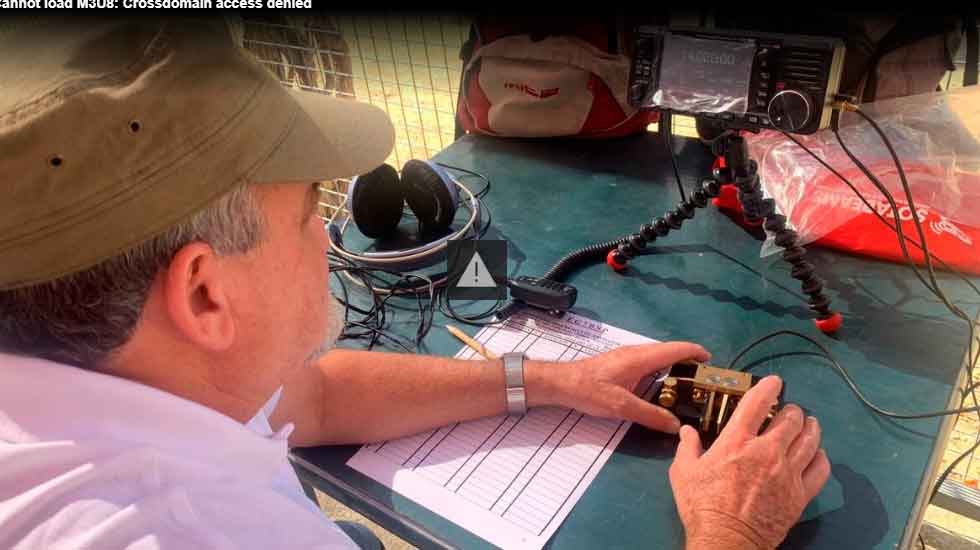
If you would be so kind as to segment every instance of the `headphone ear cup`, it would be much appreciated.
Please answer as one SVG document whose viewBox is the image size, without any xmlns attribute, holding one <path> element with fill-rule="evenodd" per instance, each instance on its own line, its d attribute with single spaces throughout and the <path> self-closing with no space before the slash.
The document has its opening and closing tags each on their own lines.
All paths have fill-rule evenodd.
<svg viewBox="0 0 980 550">
<path fill-rule="evenodd" d="M 384 164 L 369 172 L 353 179 L 348 190 L 348 207 L 352 218 L 361 233 L 368 237 L 377 239 L 393 233 L 397 227 L 401 218 L 405 199 L 400 181 L 396 170 L 388 164 Z"/>
<path fill-rule="evenodd" d="M 419 231 L 426 234 L 446 232 L 451 225 L 456 213 L 458 196 L 453 183 L 446 172 L 432 163 L 413 159 L 406 162 L 402 170 L 401 182 L 405 200 L 419 221 L 420 227 Z"/>
</svg>

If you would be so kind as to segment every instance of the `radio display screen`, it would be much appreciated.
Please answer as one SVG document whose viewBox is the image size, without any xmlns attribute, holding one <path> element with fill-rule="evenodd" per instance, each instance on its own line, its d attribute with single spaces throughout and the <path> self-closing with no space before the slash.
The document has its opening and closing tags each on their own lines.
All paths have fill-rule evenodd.
<svg viewBox="0 0 980 550">
<path fill-rule="evenodd" d="M 732 40 L 711 40 L 669 33 L 665 35 L 660 49 L 659 78 L 651 99 L 654 107 L 690 113 L 732 113 L 745 114 L 748 108 L 748 97 L 753 64 L 757 48 L 755 40 L 748 39 Z"/>
</svg>

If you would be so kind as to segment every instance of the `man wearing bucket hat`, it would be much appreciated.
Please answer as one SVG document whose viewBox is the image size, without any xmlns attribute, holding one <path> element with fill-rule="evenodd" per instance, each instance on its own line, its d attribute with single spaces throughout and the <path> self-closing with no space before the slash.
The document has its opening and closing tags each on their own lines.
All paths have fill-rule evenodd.
<svg viewBox="0 0 980 550">
<path fill-rule="evenodd" d="M 368 105 L 284 88 L 232 41 L 221 22 L 190 20 L 64 20 L 35 18 L 0 22 L 0 360 L 0 548 L 343 548 L 354 544 L 306 498 L 287 460 L 287 446 L 363 442 L 404 435 L 456 421 L 498 414 L 508 410 L 502 362 L 462 363 L 445 358 L 331 349 L 342 321 L 331 306 L 325 256 L 329 240 L 316 214 L 317 182 L 366 172 L 383 163 L 393 145 L 393 128 L 384 113 Z M 774 547 L 830 475 L 816 422 L 788 405 L 762 435 L 757 432 L 782 383 L 772 376 L 749 392 L 718 442 L 703 456 L 696 432 L 685 427 L 670 478 L 691 548 Z M 678 342 L 625 348 L 570 364 L 524 361 L 525 404 L 575 407 L 587 413 L 636 421 L 656 431 L 678 432 L 677 418 L 632 394 L 640 378 L 682 359 L 708 360 L 707 351 L 694 344 Z"/>
</svg>

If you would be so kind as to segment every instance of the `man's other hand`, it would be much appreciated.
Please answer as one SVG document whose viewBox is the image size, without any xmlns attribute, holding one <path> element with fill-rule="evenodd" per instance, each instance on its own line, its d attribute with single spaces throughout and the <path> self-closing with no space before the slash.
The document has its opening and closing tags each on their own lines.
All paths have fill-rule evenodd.
<svg viewBox="0 0 980 550">
<path fill-rule="evenodd" d="M 830 465 L 825 453 L 820 447 L 820 427 L 815 417 L 805 418 L 799 406 L 786 405 L 761 435 L 759 431 L 783 384 L 777 376 L 768 376 L 752 388 L 740 402 L 722 433 L 707 452 L 703 451 L 697 431 L 686 425 L 680 432 L 680 443 L 670 471 L 670 480 L 680 517 L 686 532 L 688 550 L 746 548 L 773 549 L 784 539 L 789 529 L 797 522 L 805 507 L 821 490 L 830 475 Z"/>
<path fill-rule="evenodd" d="M 563 378 L 560 404 L 594 416 L 623 419 L 639 423 L 652 430 L 677 434 L 681 424 L 672 413 L 639 397 L 635 393 L 642 380 L 648 376 L 671 366 L 676 362 L 689 360 L 708 361 L 711 355 L 699 345 L 685 342 L 670 342 L 620 347 L 607 353 L 560 365 Z"/>
</svg>

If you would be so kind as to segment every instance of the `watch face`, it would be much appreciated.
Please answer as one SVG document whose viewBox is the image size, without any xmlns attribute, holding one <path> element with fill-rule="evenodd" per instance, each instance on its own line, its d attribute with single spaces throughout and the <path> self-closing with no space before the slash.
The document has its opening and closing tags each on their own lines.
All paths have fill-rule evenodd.
<svg viewBox="0 0 980 550">
<path fill-rule="evenodd" d="M 523 386 L 523 361 L 524 357 L 522 353 L 506 353 L 503 357 L 507 387 Z"/>
<path fill-rule="evenodd" d="M 508 413 L 512 415 L 524 415 L 527 411 L 524 387 L 518 388 L 507 388 L 506 392 L 507 406 Z"/>
<path fill-rule="evenodd" d="M 507 409 L 509 414 L 525 414 L 526 410 L 526 401 L 523 376 L 523 366 L 524 354 L 520 352 L 511 352 L 503 355 L 506 389 Z"/>
</svg>

